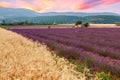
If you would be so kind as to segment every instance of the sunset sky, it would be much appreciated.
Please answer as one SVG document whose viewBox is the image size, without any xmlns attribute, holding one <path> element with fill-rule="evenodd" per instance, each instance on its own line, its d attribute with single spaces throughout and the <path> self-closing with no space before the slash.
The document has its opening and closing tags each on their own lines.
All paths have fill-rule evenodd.
<svg viewBox="0 0 120 80">
<path fill-rule="evenodd" d="M 120 15 L 120 0 L 0 0 L 0 7 L 15 8 L 24 8 L 29 9 L 40 12 L 110 12 L 119 13 Z"/>
</svg>

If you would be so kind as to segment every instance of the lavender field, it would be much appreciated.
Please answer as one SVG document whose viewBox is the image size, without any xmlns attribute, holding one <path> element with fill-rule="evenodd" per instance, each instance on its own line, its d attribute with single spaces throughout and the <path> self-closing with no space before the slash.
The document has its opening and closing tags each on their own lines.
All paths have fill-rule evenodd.
<svg viewBox="0 0 120 80">
<path fill-rule="evenodd" d="M 37 28 L 39 29 L 8 29 L 14 32 L 18 33 L 26 37 L 34 40 L 35 41 L 36 41 L 42 42 L 48 45 L 51 49 L 56 51 L 57 52 L 56 54 L 60 56 L 64 57 L 70 60 L 73 60 L 81 62 L 85 64 L 92 69 L 102 70 L 120 76 L 120 29 L 116 28 L 79 28 L 59 28 L 49 29 L 43 29 Z"/>
</svg>

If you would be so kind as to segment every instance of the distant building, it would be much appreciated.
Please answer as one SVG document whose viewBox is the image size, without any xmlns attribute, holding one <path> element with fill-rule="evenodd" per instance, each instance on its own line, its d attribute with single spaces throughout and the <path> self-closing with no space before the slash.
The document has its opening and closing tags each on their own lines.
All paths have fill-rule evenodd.
<svg viewBox="0 0 120 80">
<path fill-rule="evenodd" d="M 77 25 L 77 27 L 81 27 L 81 25 Z"/>
<path fill-rule="evenodd" d="M 76 25 L 75 27 L 83 28 L 86 27 L 82 24 L 80 25 Z"/>
<path fill-rule="evenodd" d="M 74 27 L 82 27 L 82 25 L 77 25 Z"/>
</svg>

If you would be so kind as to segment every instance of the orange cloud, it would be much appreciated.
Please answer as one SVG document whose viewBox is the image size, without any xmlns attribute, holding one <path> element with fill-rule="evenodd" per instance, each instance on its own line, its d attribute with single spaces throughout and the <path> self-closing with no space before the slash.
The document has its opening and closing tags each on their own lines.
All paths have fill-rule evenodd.
<svg viewBox="0 0 120 80">
<path fill-rule="evenodd" d="M 56 3 L 52 0 L 33 0 L 32 4 L 37 5 L 35 6 L 43 8 L 42 12 L 46 11 L 52 8 L 53 8 L 53 7 L 55 4 Z"/>
<path fill-rule="evenodd" d="M 24 8 L 36 11 L 41 11 L 42 9 L 39 5 L 39 7 L 35 5 L 33 5 L 29 3 L 28 3 L 24 0 L 17 0 L 17 4 L 16 7 L 20 8 Z"/>
<path fill-rule="evenodd" d="M 9 3 L 5 2 L 0 2 L 0 7 L 8 7 L 9 5 Z"/>
<path fill-rule="evenodd" d="M 41 12 L 48 11 L 48 10 L 53 8 L 55 2 L 52 0 L 30 0 L 32 1 L 26 0 L 15 0 L 15 4 L 14 4 L 8 7 L 17 8 L 24 8 L 36 11 Z"/>
</svg>

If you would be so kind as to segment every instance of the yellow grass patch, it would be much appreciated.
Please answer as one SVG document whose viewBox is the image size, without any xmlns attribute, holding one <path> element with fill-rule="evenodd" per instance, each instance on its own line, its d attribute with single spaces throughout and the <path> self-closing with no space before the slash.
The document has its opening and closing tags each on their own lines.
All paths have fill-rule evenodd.
<svg viewBox="0 0 120 80">
<path fill-rule="evenodd" d="M 0 29 L 0 80 L 86 80 L 85 74 L 77 72 L 76 71 L 72 69 L 74 69 L 75 65 L 71 64 L 66 60 L 62 58 L 57 58 L 51 54 L 51 52 L 46 49 L 48 48 L 44 45 L 39 44 L 41 43 L 34 42 L 25 38 L 20 35 L 17 34 L 10 31 L 4 30 L 5 29 Z"/>
<path fill-rule="evenodd" d="M 116 26 L 116 24 L 90 24 L 90 26 L 88 27 L 93 28 L 120 28 L 120 26 Z"/>
</svg>

